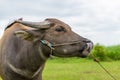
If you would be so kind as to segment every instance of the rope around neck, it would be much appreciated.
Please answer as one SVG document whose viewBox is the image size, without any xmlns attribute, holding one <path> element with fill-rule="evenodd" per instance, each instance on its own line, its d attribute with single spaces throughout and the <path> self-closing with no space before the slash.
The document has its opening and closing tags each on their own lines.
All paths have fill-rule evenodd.
<svg viewBox="0 0 120 80">
<path fill-rule="evenodd" d="M 70 45 L 75 44 L 82 42 L 82 41 L 72 41 L 68 43 L 55 44 L 53 44 L 46 40 L 41 40 L 41 43 L 44 45 L 48 46 L 50 49 L 50 56 L 52 54 L 54 49 L 56 49 L 54 47 L 62 46 L 66 45 Z M 83 41 L 83 42 L 84 42 L 85 41 Z"/>
<path fill-rule="evenodd" d="M 61 46 L 68 45 L 76 44 L 81 42 L 85 42 L 83 41 L 72 41 L 68 43 L 63 43 L 57 44 L 53 44 L 46 40 L 41 40 L 41 43 L 48 46 L 49 48 L 53 48 L 54 49 L 53 47 Z"/>
</svg>

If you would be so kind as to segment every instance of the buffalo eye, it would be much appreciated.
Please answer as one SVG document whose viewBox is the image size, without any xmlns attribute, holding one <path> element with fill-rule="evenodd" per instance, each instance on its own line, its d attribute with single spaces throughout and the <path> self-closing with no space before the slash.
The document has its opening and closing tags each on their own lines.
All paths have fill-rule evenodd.
<svg viewBox="0 0 120 80">
<path fill-rule="evenodd" d="M 55 31 L 60 32 L 64 31 L 64 28 L 61 26 L 57 28 L 56 27 Z"/>
</svg>

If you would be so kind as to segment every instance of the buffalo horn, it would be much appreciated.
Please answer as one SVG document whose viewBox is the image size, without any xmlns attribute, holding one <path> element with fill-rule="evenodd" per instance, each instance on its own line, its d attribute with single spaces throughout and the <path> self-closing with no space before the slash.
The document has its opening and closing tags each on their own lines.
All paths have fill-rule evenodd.
<svg viewBox="0 0 120 80">
<path fill-rule="evenodd" d="M 37 22 L 31 22 L 19 20 L 17 20 L 14 22 L 20 23 L 26 26 L 32 27 L 32 28 L 45 29 L 49 28 L 51 23 L 49 21 Z"/>
</svg>

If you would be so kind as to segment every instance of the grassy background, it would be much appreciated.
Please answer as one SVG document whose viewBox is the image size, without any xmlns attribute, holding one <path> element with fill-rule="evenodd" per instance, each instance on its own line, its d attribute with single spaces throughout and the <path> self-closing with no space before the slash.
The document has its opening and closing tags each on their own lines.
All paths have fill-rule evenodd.
<svg viewBox="0 0 120 80">
<path fill-rule="evenodd" d="M 97 63 L 91 60 L 86 59 L 70 58 L 64 59 L 58 58 L 56 59 L 52 59 L 48 60 L 48 62 L 46 64 L 45 69 L 43 73 L 43 80 L 114 80 L 102 69 L 101 68 Z M 115 76 L 117 80 L 120 80 L 120 61 L 113 61 L 111 62 L 101 62 L 101 65 L 102 63 L 104 67 Z"/>
<path fill-rule="evenodd" d="M 97 63 L 92 60 L 91 55 L 90 57 L 86 59 L 85 57 L 85 59 L 77 58 L 57 58 L 48 60 L 47 64 L 46 65 L 45 69 L 43 73 L 43 80 L 113 80 Z M 91 53 L 92 54 L 98 59 L 103 62 L 100 63 L 118 80 L 120 80 L 120 45 L 112 46 L 106 46 L 98 44 L 96 44 L 93 49 Z"/>
<path fill-rule="evenodd" d="M 97 63 L 92 60 L 91 56 L 89 57 L 84 59 L 78 58 L 58 58 L 56 57 L 48 60 L 45 67 L 43 74 L 43 80 L 113 80 Z M 93 49 L 91 53 L 92 54 L 101 61 L 102 61 L 101 63 L 114 77 L 118 80 L 120 80 L 120 45 L 114 46 L 105 46 L 97 44 L 96 44 Z"/>
</svg>

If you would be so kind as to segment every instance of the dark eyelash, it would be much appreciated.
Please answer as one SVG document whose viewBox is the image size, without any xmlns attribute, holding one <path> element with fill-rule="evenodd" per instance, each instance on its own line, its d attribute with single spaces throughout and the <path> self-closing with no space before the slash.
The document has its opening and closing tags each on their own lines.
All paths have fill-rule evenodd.
<svg viewBox="0 0 120 80">
<path fill-rule="evenodd" d="M 55 29 L 55 31 L 60 32 L 64 31 L 64 28 L 60 26 L 60 27 Z"/>
</svg>

